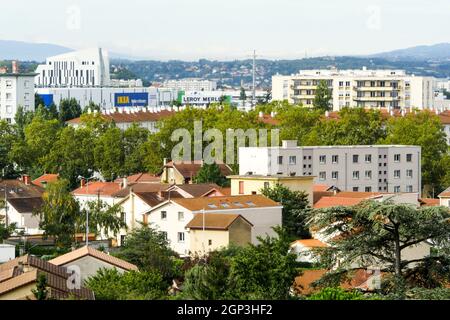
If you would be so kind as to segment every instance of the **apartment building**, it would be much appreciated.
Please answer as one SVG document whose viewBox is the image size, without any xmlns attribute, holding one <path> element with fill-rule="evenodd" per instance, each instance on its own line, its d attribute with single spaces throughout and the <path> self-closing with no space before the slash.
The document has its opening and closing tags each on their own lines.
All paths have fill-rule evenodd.
<svg viewBox="0 0 450 320">
<path fill-rule="evenodd" d="M 325 70 L 301 70 L 298 74 L 286 76 L 276 75 L 272 77 L 272 100 L 287 100 L 291 103 L 301 104 L 312 107 L 318 83 L 322 80 L 326 82 L 332 94 L 330 105 L 336 111 L 346 107 L 383 108 L 412 108 L 425 109 L 434 107 L 434 77 L 419 77 L 408 75 L 402 70 L 369 70 L 364 68 L 360 70 L 339 70 L 335 69 Z"/>
<path fill-rule="evenodd" d="M 379 192 L 421 192 L 421 146 L 381 145 L 340 146 L 316 146 L 298 147 L 296 140 L 284 140 L 281 147 L 244 147 L 239 149 L 239 175 L 256 175 L 275 176 L 279 175 L 300 176 L 314 176 L 314 182 L 336 187 L 341 190 L 350 191 Z"/>
<path fill-rule="evenodd" d="M 13 65 L 13 69 L 10 74 L 6 69 L 2 69 L 0 73 L 0 119 L 6 120 L 9 123 L 15 123 L 15 117 L 18 107 L 22 106 L 25 111 L 34 111 L 35 102 L 34 89 L 34 81 L 35 73 L 19 73 L 17 64 L 14 60 Z"/>
<path fill-rule="evenodd" d="M 215 91 L 217 88 L 217 82 L 215 81 L 203 79 L 195 78 L 185 78 L 187 79 L 172 80 L 168 80 L 163 83 L 163 87 L 166 88 L 182 91 Z"/>
<path fill-rule="evenodd" d="M 109 59 L 107 51 L 100 48 L 94 48 L 71 52 L 47 58 L 46 63 L 38 66 L 36 70 L 37 75 L 35 80 L 37 87 L 92 87 L 97 86 L 101 87 L 109 85 L 110 81 Z"/>
</svg>

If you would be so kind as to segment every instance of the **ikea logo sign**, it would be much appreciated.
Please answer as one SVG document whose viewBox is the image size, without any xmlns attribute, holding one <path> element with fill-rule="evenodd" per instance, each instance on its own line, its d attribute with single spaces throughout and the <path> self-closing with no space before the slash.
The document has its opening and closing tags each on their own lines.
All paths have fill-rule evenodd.
<svg viewBox="0 0 450 320">
<path fill-rule="evenodd" d="M 148 106 L 149 97 L 148 99 L 148 93 L 144 92 L 140 92 L 142 93 L 115 93 L 115 107 L 126 107 L 141 106 L 143 107 Z"/>
</svg>

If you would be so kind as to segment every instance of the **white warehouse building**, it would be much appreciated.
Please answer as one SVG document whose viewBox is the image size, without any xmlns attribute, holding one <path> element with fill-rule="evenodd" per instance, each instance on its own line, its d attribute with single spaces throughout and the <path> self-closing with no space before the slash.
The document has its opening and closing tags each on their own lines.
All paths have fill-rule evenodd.
<svg viewBox="0 0 450 320">
<path fill-rule="evenodd" d="M 100 48 L 93 48 L 68 53 L 50 57 L 46 59 L 46 63 L 38 66 L 36 70 L 37 75 L 35 83 L 37 87 L 100 87 L 109 86 L 110 82 L 110 76 L 108 52 Z"/>
</svg>

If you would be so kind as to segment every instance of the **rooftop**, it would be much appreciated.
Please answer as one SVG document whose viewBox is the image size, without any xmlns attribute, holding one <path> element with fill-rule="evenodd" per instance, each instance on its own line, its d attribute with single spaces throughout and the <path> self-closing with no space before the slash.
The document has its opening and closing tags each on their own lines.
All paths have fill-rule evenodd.
<svg viewBox="0 0 450 320">
<path fill-rule="evenodd" d="M 231 225 L 238 219 L 242 219 L 251 226 L 254 225 L 239 214 L 216 214 L 218 213 L 211 214 L 205 213 L 207 214 L 196 214 L 192 220 L 186 225 L 186 228 L 195 229 L 204 229 L 203 228 L 210 230 L 228 230 Z"/>
<path fill-rule="evenodd" d="M 33 183 L 33 184 L 41 187 L 45 187 L 45 184 L 56 181 L 59 178 L 59 174 L 44 174 L 31 182 Z"/>
<path fill-rule="evenodd" d="M 107 196 L 111 196 L 120 190 L 121 188 L 120 184 L 113 182 L 104 182 L 97 181 L 93 182 L 90 182 L 85 185 L 86 186 L 80 187 L 72 191 L 72 194 L 77 195 L 94 195 Z"/>
<path fill-rule="evenodd" d="M 298 244 L 302 245 L 305 247 L 312 248 L 323 247 L 327 247 L 329 246 L 325 243 L 319 240 L 315 239 L 299 239 L 301 240 L 297 240 L 291 243 L 291 246 Z"/>
</svg>

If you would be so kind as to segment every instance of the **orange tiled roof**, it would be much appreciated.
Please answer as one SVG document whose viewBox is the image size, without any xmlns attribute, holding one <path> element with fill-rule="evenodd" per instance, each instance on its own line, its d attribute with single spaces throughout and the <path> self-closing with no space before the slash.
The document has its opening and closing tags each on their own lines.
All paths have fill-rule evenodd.
<svg viewBox="0 0 450 320">
<path fill-rule="evenodd" d="M 259 207 L 275 207 L 280 206 L 280 204 L 272 200 L 261 195 L 244 195 L 242 196 L 216 197 L 185 198 L 180 198 L 172 199 L 174 202 L 192 211 L 199 211 L 203 209 L 206 211 L 211 210 L 226 210 L 247 209 Z"/>
<path fill-rule="evenodd" d="M 324 197 L 323 197 L 317 202 L 313 205 L 314 209 L 327 208 L 339 206 L 351 206 L 356 205 L 365 200 L 365 198 L 349 197 L 338 197 L 334 196 L 330 197 L 326 196 Z"/>
<path fill-rule="evenodd" d="M 440 201 L 439 199 L 425 198 L 421 198 L 420 197 L 419 202 L 421 205 L 422 206 L 438 206 L 440 205 Z"/>
<path fill-rule="evenodd" d="M 71 192 L 75 195 L 94 195 L 107 196 L 111 196 L 115 193 L 119 191 L 121 188 L 120 184 L 113 182 L 103 182 L 98 181 L 94 182 L 87 183 L 84 187 L 80 187 Z"/>
<path fill-rule="evenodd" d="M 448 187 L 448 188 L 438 195 L 438 197 L 450 197 L 450 187 Z"/>
<path fill-rule="evenodd" d="M 83 247 L 68 253 L 55 258 L 49 261 L 51 263 L 58 266 L 66 265 L 66 264 L 84 257 L 87 256 L 91 256 L 107 263 L 123 269 L 128 271 L 133 270 L 138 270 L 137 266 L 128 262 L 100 251 L 88 246 Z"/>
<path fill-rule="evenodd" d="M 319 240 L 315 239 L 299 239 L 301 240 L 297 240 L 292 243 L 291 242 L 291 246 L 296 244 L 300 244 L 306 247 L 311 248 L 323 247 L 327 247 L 329 246 L 325 243 Z"/>
<path fill-rule="evenodd" d="M 330 187 L 328 185 L 322 184 L 314 184 L 313 187 L 313 192 L 323 192 L 327 191 Z"/>
<path fill-rule="evenodd" d="M 59 174 L 44 174 L 31 182 L 34 184 L 44 188 L 44 184 L 47 183 L 53 182 L 59 179 Z"/>
<path fill-rule="evenodd" d="M 231 224 L 238 219 L 242 219 L 247 222 L 250 226 L 254 226 L 250 222 L 239 214 L 196 214 L 192 220 L 186 225 L 186 228 L 195 229 L 202 229 L 204 225 L 204 228 L 210 230 L 228 230 Z"/>
<path fill-rule="evenodd" d="M 354 198 L 368 199 L 381 196 L 382 195 L 386 193 L 376 192 L 357 192 L 347 191 L 343 191 L 341 192 L 336 193 L 335 197 Z"/>
</svg>

